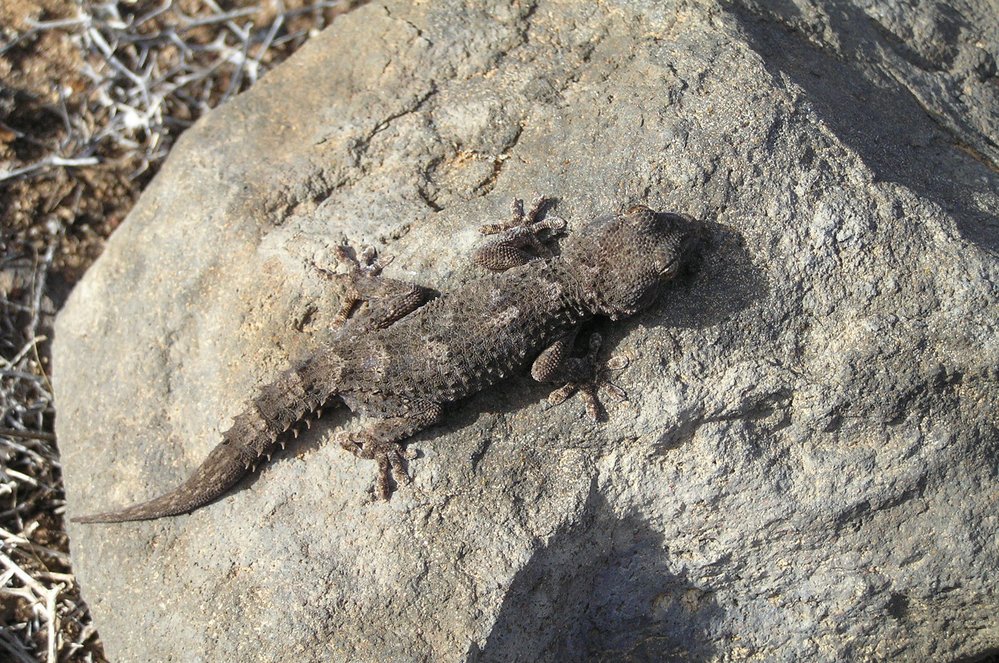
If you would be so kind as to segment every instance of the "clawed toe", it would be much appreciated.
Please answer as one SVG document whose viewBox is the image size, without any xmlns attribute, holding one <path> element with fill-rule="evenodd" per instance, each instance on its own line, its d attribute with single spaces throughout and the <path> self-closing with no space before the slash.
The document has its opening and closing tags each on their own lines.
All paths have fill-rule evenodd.
<svg viewBox="0 0 999 663">
<path fill-rule="evenodd" d="M 556 406 L 561 404 L 564 402 L 578 390 L 579 384 L 575 382 L 570 382 L 551 392 L 548 397 L 548 401 L 551 406 Z"/>
<path fill-rule="evenodd" d="M 378 468 L 378 474 L 375 486 L 375 493 L 379 499 L 388 500 L 392 492 L 392 485 L 393 479 L 397 485 L 409 485 L 413 479 L 408 475 L 406 461 L 415 459 L 418 455 L 415 451 L 406 449 L 400 444 L 396 442 L 383 442 L 361 434 L 339 433 L 336 438 L 337 443 L 344 449 L 350 452 L 358 458 L 375 461 Z"/>
<path fill-rule="evenodd" d="M 367 246 L 358 253 L 348 245 L 338 245 L 335 249 L 336 256 L 340 262 L 348 264 L 348 276 L 378 276 L 384 268 L 392 262 L 395 256 L 379 257 L 376 250 L 373 246 Z"/>
<path fill-rule="evenodd" d="M 597 387 L 595 383 L 589 383 L 581 386 L 580 393 L 586 409 L 587 414 L 591 421 L 597 422 L 606 420 L 607 416 L 606 409 L 604 408 L 597 395 Z"/>
<path fill-rule="evenodd" d="M 504 223 L 486 224 L 480 227 L 479 232 L 486 235 L 492 235 L 510 231 L 525 230 L 538 237 L 551 237 L 560 233 L 566 229 L 567 225 L 566 221 L 556 216 L 550 216 L 543 220 L 538 219 L 551 199 L 541 196 L 533 201 L 530 211 L 525 213 L 522 199 L 514 199 L 512 207 L 512 216 L 510 220 Z"/>
<path fill-rule="evenodd" d="M 549 394 L 548 401 L 551 406 L 559 405 L 578 392 L 583 401 L 589 418 L 594 421 L 601 421 L 607 419 L 607 413 L 598 396 L 598 390 L 603 389 L 613 402 L 627 401 L 627 392 L 611 380 L 611 373 L 619 371 L 626 367 L 629 363 L 626 357 L 616 356 L 603 365 L 598 364 L 597 357 L 602 340 L 599 334 L 595 333 L 590 337 L 588 354 L 581 361 L 584 367 L 581 371 L 585 377 L 567 383 Z"/>
<path fill-rule="evenodd" d="M 357 457 L 361 457 L 361 454 L 363 445 L 354 438 L 356 437 L 345 432 L 339 432 L 334 437 L 334 441 L 343 449 L 351 453 Z"/>
<path fill-rule="evenodd" d="M 615 383 L 605 379 L 598 384 L 605 389 L 611 396 L 611 400 L 615 402 L 622 402 L 628 400 L 626 391 Z"/>
<path fill-rule="evenodd" d="M 618 371 L 626 368 L 629 364 L 628 358 L 622 355 L 617 355 L 608 360 L 605 365 L 606 368 L 613 371 Z"/>
<path fill-rule="evenodd" d="M 376 482 L 375 491 L 379 499 L 388 500 L 392 492 L 392 479 L 398 485 L 408 485 L 413 482 L 406 469 L 406 461 L 415 457 L 415 453 L 407 451 L 399 443 L 381 443 L 373 453 L 378 466 L 378 476 Z"/>
<path fill-rule="evenodd" d="M 598 368 L 597 373 L 594 380 L 594 384 L 602 388 L 609 394 L 614 402 L 621 402 L 627 400 L 627 392 L 611 379 L 611 372 L 617 372 L 625 368 L 629 363 L 626 357 L 620 356 L 612 357 L 604 366 Z"/>
</svg>

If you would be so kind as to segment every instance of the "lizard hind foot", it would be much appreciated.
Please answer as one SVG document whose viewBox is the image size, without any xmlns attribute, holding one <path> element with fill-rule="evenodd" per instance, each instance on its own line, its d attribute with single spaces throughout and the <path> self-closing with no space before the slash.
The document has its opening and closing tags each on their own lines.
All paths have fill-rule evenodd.
<svg viewBox="0 0 999 663">
<path fill-rule="evenodd" d="M 418 455 L 416 451 L 406 449 L 401 443 L 382 441 L 364 433 L 355 434 L 347 433 L 339 433 L 336 440 L 342 448 L 352 453 L 358 458 L 375 461 L 379 469 L 374 489 L 375 496 L 382 500 L 388 500 L 391 496 L 393 479 L 396 485 L 407 485 L 413 482 L 407 471 L 407 461 L 415 459 Z"/>
<path fill-rule="evenodd" d="M 392 262 L 393 257 L 379 256 L 374 248 L 369 246 L 359 252 L 347 245 L 339 245 L 334 249 L 339 262 L 346 265 L 347 273 L 335 273 L 313 264 L 320 273 L 328 279 L 339 283 L 345 290 L 341 304 L 332 321 L 332 327 L 356 334 L 387 327 L 422 305 L 434 295 L 433 291 L 418 285 L 382 276 L 383 269 Z M 367 303 L 367 310 L 358 315 L 356 310 L 362 303 Z"/>
<path fill-rule="evenodd" d="M 360 303 L 368 299 L 362 284 L 366 282 L 377 282 L 381 275 L 382 269 L 392 261 L 392 257 L 384 258 L 379 258 L 374 247 L 368 246 L 359 252 L 347 245 L 338 245 L 335 249 L 336 256 L 341 263 L 345 263 L 348 270 L 346 274 L 336 274 L 320 268 L 321 273 L 328 278 L 341 281 L 346 287 L 347 291 L 343 302 L 338 312 L 334 318 L 334 326 L 344 326 L 356 306 Z"/>
</svg>

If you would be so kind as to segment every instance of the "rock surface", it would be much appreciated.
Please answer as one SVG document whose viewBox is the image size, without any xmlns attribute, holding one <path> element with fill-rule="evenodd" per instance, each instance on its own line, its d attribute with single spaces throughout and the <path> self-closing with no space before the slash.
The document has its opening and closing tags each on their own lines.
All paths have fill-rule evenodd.
<svg viewBox="0 0 999 663">
<path fill-rule="evenodd" d="M 340 241 L 376 245 L 396 258 L 388 273 L 446 290 L 477 273 L 468 258 L 480 224 L 505 217 L 513 195 L 553 194 L 571 225 L 636 202 L 690 214 L 711 229 L 712 239 L 694 266 L 649 313 L 606 330 L 612 352 L 632 360 L 619 380 L 632 397 L 603 424 L 590 424 L 579 401 L 546 410 L 546 388 L 523 377 L 456 407 L 445 424 L 415 438 L 414 483 L 383 504 L 368 499 L 374 469 L 328 443 L 335 429 L 351 423 L 343 410 L 328 415 L 297 445 L 217 503 L 187 516 L 127 525 L 71 527 L 75 566 L 112 661 L 418 661 L 711 660 L 974 660 L 998 649 L 999 428 L 999 224 L 997 27 L 986 6 L 880 2 L 723 5 L 650 2 L 442 2 L 370 4 L 342 18 L 257 86 L 190 129 L 58 319 L 55 358 L 58 422 L 71 515 L 123 505 L 174 487 L 203 459 L 247 399 L 296 356 L 326 343 L 340 293 L 314 270 Z"/>
</svg>

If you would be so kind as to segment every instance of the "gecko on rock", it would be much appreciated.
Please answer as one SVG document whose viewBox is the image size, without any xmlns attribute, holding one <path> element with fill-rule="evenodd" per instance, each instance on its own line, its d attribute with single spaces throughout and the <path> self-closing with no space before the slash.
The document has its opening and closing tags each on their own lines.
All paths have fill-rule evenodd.
<svg viewBox="0 0 999 663">
<path fill-rule="evenodd" d="M 343 247 L 339 255 L 351 263 L 346 298 L 337 319 L 346 325 L 342 339 L 282 374 L 262 389 L 186 483 L 161 496 L 122 510 L 74 518 L 77 523 L 114 522 L 152 519 L 189 512 L 220 497 L 284 440 L 284 433 L 299 433 L 295 425 L 336 397 L 352 411 L 376 419 L 360 432 L 336 434 L 340 446 L 361 458 L 377 461 L 376 495 L 387 500 L 393 477 L 399 485 L 410 482 L 405 461 L 416 457 L 401 444 L 409 437 L 441 420 L 447 405 L 479 391 L 531 365 L 530 374 L 537 381 L 561 385 L 548 398 L 555 405 L 580 391 L 592 419 L 601 412 L 595 391 L 600 385 L 622 399 L 625 392 L 609 381 L 595 359 L 601 338 L 593 333 L 586 357 L 571 357 L 580 324 L 597 315 L 618 321 L 652 304 L 661 285 L 678 273 L 689 229 L 683 217 L 637 205 L 622 213 L 599 218 L 569 236 L 561 255 L 554 255 L 544 241 L 566 229 L 565 222 L 555 217 L 540 219 L 545 200 L 539 198 L 527 215 L 518 199 L 511 222 L 483 227 L 482 232 L 499 236 L 474 254 L 474 261 L 492 272 L 428 302 L 427 289 L 380 276 L 381 265 L 369 251 L 357 259 Z M 369 303 L 362 315 L 351 316 L 352 309 L 362 300 Z"/>
</svg>

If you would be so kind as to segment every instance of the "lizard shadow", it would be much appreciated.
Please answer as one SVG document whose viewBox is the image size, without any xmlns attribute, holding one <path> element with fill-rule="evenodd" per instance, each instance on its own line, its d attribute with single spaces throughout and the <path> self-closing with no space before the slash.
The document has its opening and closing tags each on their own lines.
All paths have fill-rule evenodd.
<svg viewBox="0 0 999 663">
<path fill-rule="evenodd" d="M 504 598 L 497 617 L 484 644 L 473 643 L 464 655 L 466 663 L 510 661 L 618 660 L 622 661 L 707 660 L 714 657 L 725 615 L 710 588 L 700 586 L 673 568 L 663 536 L 638 515 L 618 516 L 593 482 L 580 518 L 564 526 L 545 547 L 538 550 L 516 574 Z"/>
<path fill-rule="evenodd" d="M 999 218 L 991 201 L 999 187 L 999 173 L 988 157 L 976 151 L 959 135 L 943 126 L 898 79 L 862 63 L 873 56 L 865 51 L 876 48 L 915 64 L 921 70 L 931 65 L 917 61 L 919 57 L 862 11 L 843 3 L 827 15 L 836 33 L 842 36 L 843 57 L 824 52 L 784 25 L 741 8 L 733 8 L 732 14 L 742 27 L 750 46 L 759 54 L 775 81 L 789 80 L 806 92 L 808 104 L 843 144 L 854 150 L 879 180 L 895 182 L 936 203 L 952 217 L 962 238 L 991 253 L 999 253 Z M 799 157 L 805 162 L 820 158 L 809 148 Z M 799 11 L 786 2 L 780 13 L 793 16 Z"/>
<path fill-rule="evenodd" d="M 660 327 L 703 329 L 717 325 L 766 296 L 768 289 L 764 272 L 753 263 L 741 233 L 734 228 L 712 221 L 693 221 L 696 236 L 691 254 L 679 276 L 665 286 L 657 302 L 647 311 L 619 326 L 622 335 L 638 324 Z"/>
</svg>

